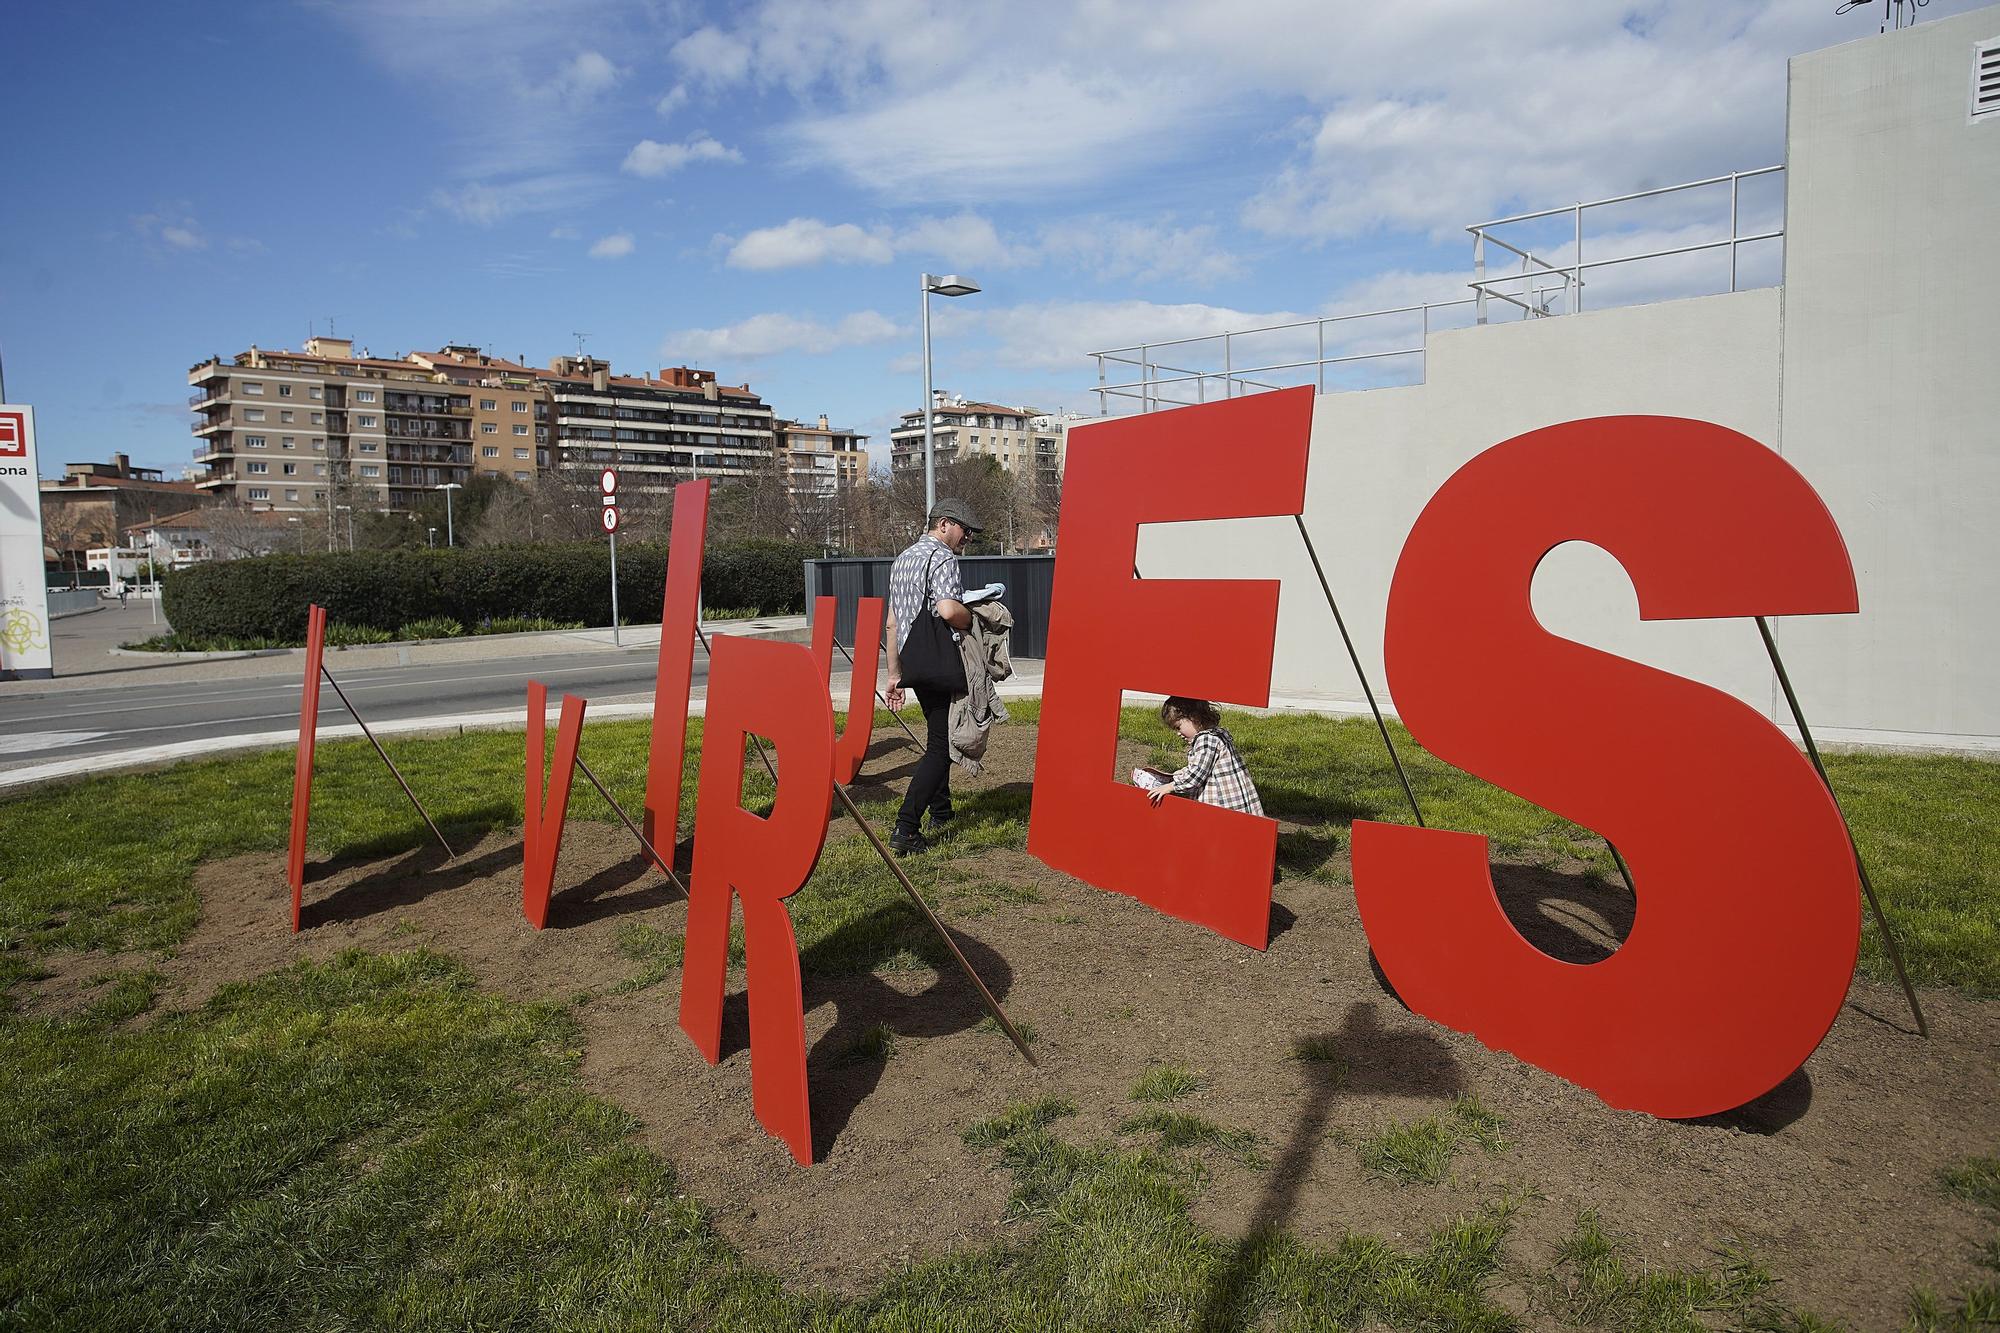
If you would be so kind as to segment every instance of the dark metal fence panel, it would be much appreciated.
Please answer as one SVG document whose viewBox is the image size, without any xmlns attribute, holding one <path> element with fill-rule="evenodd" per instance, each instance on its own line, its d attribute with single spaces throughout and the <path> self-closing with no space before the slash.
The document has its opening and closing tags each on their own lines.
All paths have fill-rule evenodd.
<svg viewBox="0 0 2000 1333">
<path fill-rule="evenodd" d="M 962 575 L 968 590 L 998 581 L 1008 585 L 1004 600 L 1015 619 L 1009 647 L 1014 656 L 1039 659 L 1045 657 L 1055 558 L 1051 556 L 963 556 Z M 804 561 L 807 617 L 810 622 L 815 612 L 815 599 L 824 595 L 836 598 L 835 634 L 841 644 L 852 645 L 858 600 L 864 596 L 887 598 L 892 559 L 846 557 Z"/>
</svg>

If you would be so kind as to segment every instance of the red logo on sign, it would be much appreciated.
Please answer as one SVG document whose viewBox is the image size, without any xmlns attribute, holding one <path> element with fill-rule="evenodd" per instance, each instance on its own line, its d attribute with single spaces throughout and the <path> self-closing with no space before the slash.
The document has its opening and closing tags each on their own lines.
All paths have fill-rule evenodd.
<svg viewBox="0 0 2000 1333">
<path fill-rule="evenodd" d="M 0 412 L 0 457 L 24 457 L 27 449 L 27 433 L 24 414 L 15 412 Z"/>
</svg>

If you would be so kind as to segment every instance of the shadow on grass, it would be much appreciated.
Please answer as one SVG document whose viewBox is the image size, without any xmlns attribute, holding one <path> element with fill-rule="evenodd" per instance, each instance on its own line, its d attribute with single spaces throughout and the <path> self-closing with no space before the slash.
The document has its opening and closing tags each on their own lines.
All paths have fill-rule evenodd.
<svg viewBox="0 0 2000 1333">
<path fill-rule="evenodd" d="M 1455 1060 L 1439 1038 L 1425 1031 L 1390 1032 L 1379 1027 L 1373 1005 L 1358 1001 L 1349 1008 L 1340 1031 L 1300 1036 L 1293 1045 L 1312 1074 L 1312 1090 L 1283 1150 L 1266 1176 L 1269 1182 L 1252 1215 L 1245 1237 L 1236 1243 L 1210 1288 L 1196 1327 L 1206 1333 L 1247 1328 L 1256 1312 L 1249 1299 L 1254 1284 L 1280 1244 L 1310 1173 L 1313 1156 L 1325 1138 L 1335 1101 L 1344 1091 L 1364 1096 L 1399 1095 L 1445 1098 L 1462 1091 L 1462 1078 Z"/>
<path fill-rule="evenodd" d="M 1621 883 L 1614 883 L 1593 872 L 1564 872 L 1541 866 L 1495 863 L 1490 867 L 1495 891 L 1505 915 L 1526 941 L 1545 954 L 1567 963 L 1590 964 L 1608 959 L 1629 935 L 1634 921 L 1635 901 Z"/>
<path fill-rule="evenodd" d="M 300 929 L 338 922 L 356 922 L 377 914 L 397 911 L 438 893 L 450 891 L 491 874 L 510 862 L 519 863 L 523 852 L 518 842 L 494 849 L 480 856 L 447 862 L 442 850 L 432 840 L 347 884 L 322 899 L 306 901 L 301 906 Z M 320 877 L 337 873 L 362 857 L 334 861 L 322 867 Z"/>
<path fill-rule="evenodd" d="M 1266 814 L 1272 817 L 1309 825 L 1329 823 L 1347 825 L 1358 819 L 1400 821 L 1407 817 L 1407 810 L 1390 809 L 1346 795 L 1332 795 L 1284 782 L 1260 780 L 1257 784 L 1259 797 Z"/>
<path fill-rule="evenodd" d="M 830 1003 L 837 1007 L 834 1026 L 814 1043 L 808 1055 L 815 1160 L 823 1160 L 856 1111 L 879 1084 L 896 1039 L 943 1037 L 975 1028 L 987 1012 L 937 936 L 922 926 L 911 929 L 917 913 L 902 901 L 845 924 L 800 954 L 805 1011 Z M 964 956 L 996 998 L 1004 999 L 1012 983 L 1012 968 L 998 952 L 961 930 L 951 932 Z M 938 974 L 929 986 L 907 995 L 868 970 L 908 952 L 914 953 Z M 736 992 L 725 998 L 720 1048 L 723 1058 L 748 1047 L 748 992 Z"/>
</svg>

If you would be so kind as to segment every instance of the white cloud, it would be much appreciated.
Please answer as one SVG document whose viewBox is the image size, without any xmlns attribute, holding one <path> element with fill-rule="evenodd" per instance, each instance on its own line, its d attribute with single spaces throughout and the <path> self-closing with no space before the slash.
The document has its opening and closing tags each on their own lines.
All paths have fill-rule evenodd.
<svg viewBox="0 0 2000 1333">
<path fill-rule="evenodd" d="M 627 232 L 618 232 L 606 236 L 600 239 L 589 248 L 588 253 L 591 258 L 604 259 L 616 259 L 626 257 L 633 253 L 635 246 L 633 237 Z"/>
<path fill-rule="evenodd" d="M 600 194 L 603 186 L 595 178 L 579 173 L 554 173 L 493 180 L 472 180 L 453 187 L 437 187 L 430 196 L 430 205 L 460 220 L 484 227 L 521 214 L 571 208 Z"/>
<path fill-rule="evenodd" d="M 147 246 L 155 250 L 183 253 L 205 250 L 209 244 L 209 239 L 199 221 L 193 216 L 184 201 L 153 212 L 133 216 L 129 221 L 133 230 Z"/>
<path fill-rule="evenodd" d="M 670 54 L 672 60 L 688 77 L 714 87 L 722 87 L 741 82 L 748 73 L 751 57 L 750 43 L 707 25 L 676 42 Z"/>
<path fill-rule="evenodd" d="M 882 264 L 894 258 L 895 247 L 883 229 L 866 230 L 852 223 L 828 224 L 812 218 L 793 218 L 786 223 L 749 232 L 731 245 L 726 260 L 728 266 L 753 270 L 767 270 L 811 265 L 828 262 Z"/>
<path fill-rule="evenodd" d="M 1051 260 L 1086 269 L 1100 280 L 1125 279 L 1147 282 L 1177 279 L 1205 286 L 1242 276 L 1245 264 L 1224 246 L 1217 227 L 1210 224 L 1184 228 L 1094 217 L 1081 217 L 1048 225 L 1041 233 L 1041 246 Z"/>
<path fill-rule="evenodd" d="M 954 304 L 933 315 L 945 335 L 985 333 L 996 341 L 993 357 L 1005 365 L 1032 370 L 1060 370 L 1074 374 L 1087 363 L 1087 353 L 1147 342 L 1155 344 L 1181 339 L 1209 339 L 1219 355 L 1222 332 L 1300 321 L 1311 316 L 1285 311 L 1254 312 L 1198 303 L 1163 304 L 1140 300 L 1098 302 L 1059 300 L 980 310 Z M 1209 349 L 1193 347 L 1154 357 L 1172 363 L 1198 360 Z"/>
<path fill-rule="evenodd" d="M 645 178 L 656 178 L 677 170 L 691 162 L 704 161 L 742 162 L 742 155 L 737 150 L 725 146 L 706 134 L 699 134 L 682 143 L 662 143 L 649 139 L 643 139 L 631 149 L 621 166 L 622 171 Z"/>
<path fill-rule="evenodd" d="M 190 250 L 205 248 L 206 242 L 199 234 L 190 228 L 170 225 L 162 228 L 159 233 L 160 239 L 175 249 Z"/>
<path fill-rule="evenodd" d="M 548 234 L 549 238 L 553 240 L 573 240 L 580 239 L 581 234 L 577 229 L 567 226 L 558 226 L 551 229 Z"/>
<path fill-rule="evenodd" d="M 663 118 L 668 118 L 688 102 L 690 95 L 685 85 L 676 85 L 658 99 L 655 105 L 655 112 Z"/>
<path fill-rule="evenodd" d="M 812 318 L 779 313 L 758 314 L 721 328 L 680 330 L 666 335 L 659 348 L 662 357 L 716 364 L 766 357 L 788 352 L 825 353 L 845 347 L 878 343 L 908 335 L 904 328 L 874 310 L 865 310 L 851 314 L 830 325 Z"/>
<path fill-rule="evenodd" d="M 583 51 L 561 67 L 549 86 L 555 96 L 572 103 L 586 101 L 613 88 L 624 73 L 606 57 L 596 51 Z"/>
</svg>

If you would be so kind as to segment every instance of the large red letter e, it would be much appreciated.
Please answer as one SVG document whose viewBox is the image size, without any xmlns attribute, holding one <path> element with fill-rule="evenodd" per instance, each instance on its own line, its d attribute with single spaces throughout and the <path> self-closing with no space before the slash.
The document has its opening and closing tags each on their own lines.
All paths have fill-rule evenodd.
<svg viewBox="0 0 2000 1333">
<path fill-rule="evenodd" d="M 1144 792 L 1113 778 L 1122 689 L 1185 695 L 1258 706 L 1268 703 L 1279 587 L 1275 580 L 1134 580 L 1137 537 L 1140 524 L 1302 513 L 1313 396 L 1310 386 L 1091 425 L 1071 435 L 1053 591 L 1028 850 L 1051 866 L 1258 949 L 1268 944 L 1271 873 L 1275 857 L 1277 822 L 1184 799 L 1151 808 Z"/>
<path fill-rule="evenodd" d="M 811 875 L 823 844 L 833 784 L 833 716 L 824 676 L 807 646 L 718 635 L 713 641 L 697 799 L 695 849 L 684 958 L 679 1024 L 711 1063 L 718 1060 L 732 889 L 743 905 L 749 1002 L 753 1106 L 766 1131 L 785 1141 L 801 1165 L 812 1161 L 801 982 L 795 936 L 783 901 Z M 746 736 L 768 737 L 777 748 L 780 778 L 770 816 L 761 819 L 740 806 Z"/>
<path fill-rule="evenodd" d="M 1835 522 L 1807 482 L 1772 450 L 1719 425 L 1661 416 L 1575 421 L 1518 436 L 1479 455 L 1451 477 L 1425 507 L 1401 552 L 1390 592 L 1385 647 L 1389 685 L 1403 722 L 1433 754 L 1610 838 L 1628 862 L 1638 900 L 1629 938 L 1609 959 L 1585 966 L 1555 960 L 1516 932 L 1494 893 L 1483 836 L 1356 821 L 1352 849 L 1355 890 L 1365 930 L 1386 976 L 1413 1010 L 1592 1090 L 1613 1106 L 1674 1118 L 1720 1113 L 1765 1093 L 1798 1068 L 1832 1026 L 1850 981 L 1858 947 L 1860 885 L 1838 810 L 1798 748 L 1752 708 L 1711 688 L 1547 633 L 1532 614 L 1529 588 L 1540 560 L 1572 539 L 1601 546 L 1627 569 L 1645 620 L 1849 612 L 1858 609 L 1850 562 Z"/>
</svg>

